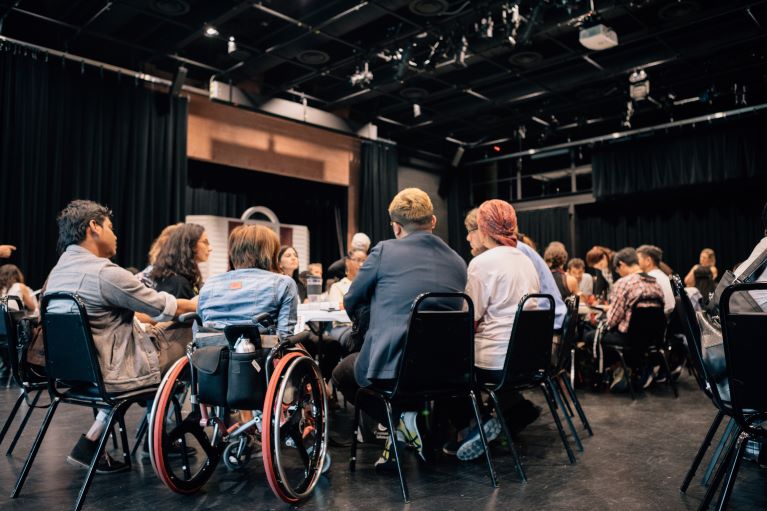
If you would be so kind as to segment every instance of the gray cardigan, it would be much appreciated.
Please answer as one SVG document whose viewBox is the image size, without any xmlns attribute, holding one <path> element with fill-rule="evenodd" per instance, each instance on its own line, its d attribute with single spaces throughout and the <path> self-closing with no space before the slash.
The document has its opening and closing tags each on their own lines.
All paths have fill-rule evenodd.
<svg viewBox="0 0 767 511">
<path fill-rule="evenodd" d="M 167 293 L 156 291 L 145 286 L 130 272 L 104 258 L 98 257 L 86 249 L 76 245 L 69 245 L 48 277 L 45 294 L 61 291 L 77 293 L 85 303 L 104 381 L 109 392 L 121 392 L 159 383 L 161 378 L 158 356 L 158 348 L 134 318 L 134 312 L 143 312 L 157 321 L 171 320 L 176 313 L 177 305 L 176 298 Z"/>
</svg>

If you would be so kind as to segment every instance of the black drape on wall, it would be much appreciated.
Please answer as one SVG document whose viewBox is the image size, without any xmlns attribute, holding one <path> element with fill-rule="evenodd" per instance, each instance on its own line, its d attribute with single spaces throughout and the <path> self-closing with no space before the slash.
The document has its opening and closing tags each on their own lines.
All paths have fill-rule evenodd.
<svg viewBox="0 0 767 511">
<path fill-rule="evenodd" d="M 0 243 L 15 244 L 19 249 L 10 261 L 22 267 L 30 286 L 39 287 L 58 258 L 55 247 L 57 238 L 56 215 L 70 200 L 78 198 L 98 201 L 114 209 L 114 224 L 118 239 L 118 264 L 139 266 L 145 263 L 147 250 L 153 238 L 165 226 L 183 219 L 186 176 L 186 131 L 187 105 L 185 100 L 147 90 L 142 82 L 86 67 L 0 42 L 0 216 Z"/>
<path fill-rule="evenodd" d="M 246 209 L 252 206 L 265 206 L 272 210 L 283 223 L 308 226 L 310 236 L 310 257 L 312 262 L 322 262 L 324 269 L 340 257 L 335 226 L 337 209 L 342 223 L 340 232 L 347 233 L 347 188 L 343 187 L 213 164 L 194 160 L 189 160 L 189 183 L 186 189 L 186 214 L 211 215 L 239 218 Z"/>
<path fill-rule="evenodd" d="M 393 235 L 388 214 L 388 205 L 397 192 L 397 178 L 398 164 L 396 147 L 389 144 L 377 142 L 363 142 L 361 146 L 360 161 L 359 231 L 367 234 L 374 245 L 380 241 L 392 238 Z"/>
<path fill-rule="evenodd" d="M 581 258 L 592 245 L 604 245 L 616 250 L 628 246 L 635 247 L 642 244 L 655 244 L 664 250 L 664 260 L 676 271 L 683 275 L 697 262 L 702 248 L 711 248 L 715 251 L 720 274 L 747 258 L 754 246 L 764 236 L 761 221 L 761 210 L 765 203 L 767 184 L 760 180 L 747 186 L 741 183 L 723 185 L 716 188 L 670 192 L 628 197 L 620 201 L 609 201 L 576 207 L 576 228 Z"/>
<path fill-rule="evenodd" d="M 573 250 L 572 240 L 570 239 L 569 218 L 568 208 L 557 207 L 546 209 L 527 211 L 517 211 L 517 216 L 519 231 L 530 237 L 537 245 L 538 252 L 542 254 L 549 243 L 553 241 L 561 241 L 565 246 L 570 254 Z"/>
<path fill-rule="evenodd" d="M 599 198 L 691 185 L 717 183 L 731 180 L 744 179 L 767 174 L 767 129 L 765 125 L 766 116 L 760 116 L 729 123 L 697 128 L 683 133 L 659 135 L 643 140 L 611 144 L 596 150 L 592 159 L 594 194 Z"/>
<path fill-rule="evenodd" d="M 464 222 L 466 214 L 471 210 L 469 193 L 470 189 L 470 174 L 464 169 L 449 168 L 445 171 L 440 182 L 439 195 L 447 202 L 448 239 L 449 245 L 468 261 L 471 257 L 469 244 L 466 238 L 467 234 Z"/>
</svg>

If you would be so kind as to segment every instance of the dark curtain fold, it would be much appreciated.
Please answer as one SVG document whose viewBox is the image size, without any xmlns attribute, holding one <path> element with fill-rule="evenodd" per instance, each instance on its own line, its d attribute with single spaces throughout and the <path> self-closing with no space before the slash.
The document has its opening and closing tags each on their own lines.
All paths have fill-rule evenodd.
<svg viewBox="0 0 767 511">
<path fill-rule="evenodd" d="M 660 135 L 645 139 L 608 145 L 595 151 L 592 159 L 594 194 L 599 199 L 613 196 L 693 185 L 718 183 L 733 180 L 745 179 L 767 174 L 767 129 L 764 122 L 767 117 L 762 116 L 708 127 L 701 126 L 690 132 Z"/>
<path fill-rule="evenodd" d="M 565 245 L 569 253 L 573 251 L 573 246 L 570 234 L 568 208 L 559 207 L 546 209 L 527 211 L 517 211 L 517 218 L 519 231 L 527 235 L 536 243 L 538 252 L 542 254 L 549 243 L 553 241 L 560 241 Z"/>
<path fill-rule="evenodd" d="M 447 202 L 448 239 L 449 245 L 468 261 L 471 257 L 469 244 L 466 238 L 467 234 L 464 223 L 464 219 L 467 213 L 472 209 L 470 205 L 470 174 L 463 169 L 449 168 L 442 176 L 438 193 Z"/>
<path fill-rule="evenodd" d="M 186 179 L 186 143 L 187 101 L 147 90 L 142 82 L 97 70 L 3 43 L 0 47 L 0 214 L 3 220 L 0 230 L 0 243 L 14 244 L 19 248 L 11 261 L 21 267 L 31 287 L 39 287 L 58 257 L 55 249 L 57 236 L 56 215 L 70 200 L 78 198 L 95 200 L 112 208 L 118 241 L 118 253 L 115 259 L 121 265 L 143 266 L 151 239 L 166 225 L 183 220 Z"/>
<path fill-rule="evenodd" d="M 377 142 L 363 142 L 361 146 L 360 159 L 359 231 L 367 234 L 374 245 L 380 241 L 392 238 L 393 235 L 388 214 L 388 205 L 397 192 L 397 178 L 398 164 L 396 147 L 389 144 Z"/>
<path fill-rule="evenodd" d="M 342 232 L 347 232 L 347 187 L 333 185 L 223 166 L 190 159 L 188 183 L 186 190 L 186 215 L 213 215 L 237 218 L 250 206 L 266 206 L 273 211 L 283 223 L 308 226 L 310 236 L 310 258 L 312 262 L 320 262 L 326 268 L 339 258 L 336 228 L 336 209 L 342 221 Z"/>
</svg>

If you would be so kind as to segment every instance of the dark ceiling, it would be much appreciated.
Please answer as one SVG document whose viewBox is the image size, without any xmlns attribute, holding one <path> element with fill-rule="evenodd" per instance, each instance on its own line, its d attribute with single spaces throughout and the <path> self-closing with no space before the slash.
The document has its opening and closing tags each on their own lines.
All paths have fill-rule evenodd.
<svg viewBox="0 0 767 511">
<path fill-rule="evenodd" d="M 594 0 L 594 11 L 587 0 L 509 1 L 404 0 L 313 0 L 252 2 L 183 0 L 21 0 L 12 2 L 0 1 L 1 35 L 113 64 L 171 78 L 181 64 L 189 69 L 187 83 L 206 89 L 211 77 L 235 84 L 262 100 L 277 97 L 299 102 L 303 93 L 311 106 L 330 111 L 357 124 L 372 122 L 379 126 L 379 136 L 397 141 L 401 147 L 429 152 L 450 159 L 459 141 L 469 145 L 468 159 L 477 159 L 496 146 L 500 153 L 572 140 L 767 102 L 767 1 L 671 0 Z M 580 28 L 602 22 L 618 34 L 619 46 L 601 51 L 588 50 L 578 42 Z M 632 103 L 633 114 L 627 119 L 630 73 L 644 68 L 651 84 L 649 98 Z M 369 83 L 352 85 L 349 78 L 367 62 L 373 77 Z M 521 17 L 516 31 L 511 21 L 512 7 L 518 4 Z M 216 27 L 218 36 L 205 37 L 205 26 Z M 228 53 L 228 38 L 234 37 L 236 51 Z M 485 22 L 493 18 L 492 38 Z M 416 118 L 413 104 L 419 105 L 421 114 Z"/>
</svg>

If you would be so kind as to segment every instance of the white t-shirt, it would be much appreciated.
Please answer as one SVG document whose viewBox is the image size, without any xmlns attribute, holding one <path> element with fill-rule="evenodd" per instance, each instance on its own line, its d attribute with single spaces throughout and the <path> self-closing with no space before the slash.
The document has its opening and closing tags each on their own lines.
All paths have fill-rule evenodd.
<svg viewBox="0 0 767 511">
<path fill-rule="evenodd" d="M 743 272 L 747 269 L 749 265 L 767 249 L 767 237 L 764 237 L 756 246 L 747 260 L 742 263 L 735 269 L 734 274 L 736 277 L 740 277 Z M 757 303 L 763 311 L 767 311 L 767 291 L 752 291 L 750 293 L 752 297 Z M 755 282 L 763 282 L 767 281 L 767 270 L 766 270 L 756 277 Z"/>
<path fill-rule="evenodd" d="M 16 296 L 21 300 L 23 305 L 22 310 L 25 307 L 23 299 L 23 295 L 22 284 L 17 282 L 12 285 L 8 290 L 4 289 L 0 290 L 0 296 Z M 18 306 L 15 300 L 9 300 L 8 305 L 9 310 L 18 310 Z M 37 305 L 34 310 L 29 312 L 36 316 L 37 310 Z"/>
<path fill-rule="evenodd" d="M 647 274 L 654 277 L 662 289 L 664 298 L 664 312 L 667 317 L 672 313 L 675 307 L 675 300 L 668 276 L 659 268 L 655 268 Z"/>
<path fill-rule="evenodd" d="M 475 367 L 491 370 L 499 370 L 503 368 L 516 310 L 520 300 L 524 295 L 540 292 L 540 283 L 537 271 L 528 257 L 515 247 L 499 246 L 486 251 L 474 258 L 468 265 L 468 276 L 466 292 L 473 301 L 475 319 L 478 323 L 475 333 Z"/>
<path fill-rule="evenodd" d="M 338 307 L 343 302 L 343 298 L 348 291 L 351 284 L 351 280 L 347 277 L 345 277 L 339 281 L 334 283 L 329 290 L 327 299 L 334 307 Z"/>
</svg>

